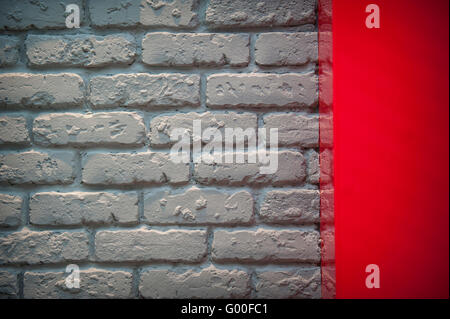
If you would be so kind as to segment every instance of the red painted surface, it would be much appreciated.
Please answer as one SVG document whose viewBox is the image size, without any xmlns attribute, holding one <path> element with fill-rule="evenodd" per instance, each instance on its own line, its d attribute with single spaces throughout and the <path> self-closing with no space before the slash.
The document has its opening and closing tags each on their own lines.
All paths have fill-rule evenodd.
<svg viewBox="0 0 450 319">
<path fill-rule="evenodd" d="M 449 294 L 449 54 L 448 1 L 382 0 L 361 1 L 349 0 L 334 0 L 333 4 L 334 108 L 336 265 L 337 298 L 448 298 Z M 365 285 L 365 266 L 372 263 L 380 266 L 380 289 L 368 289 Z M 371 3 L 380 5 L 381 29 L 367 29 L 365 6 Z"/>
</svg>

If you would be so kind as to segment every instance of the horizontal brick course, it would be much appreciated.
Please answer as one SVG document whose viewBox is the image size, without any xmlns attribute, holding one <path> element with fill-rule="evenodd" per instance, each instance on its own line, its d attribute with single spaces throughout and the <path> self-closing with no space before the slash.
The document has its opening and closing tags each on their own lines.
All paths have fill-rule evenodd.
<svg viewBox="0 0 450 319">
<path fill-rule="evenodd" d="M 268 115 L 263 118 L 264 126 L 269 132 L 271 128 L 276 128 L 278 131 L 278 142 L 279 146 L 290 146 L 313 147 L 319 147 L 319 118 L 316 116 L 305 116 L 292 113 L 286 113 L 284 114 L 272 114 Z"/>
<path fill-rule="evenodd" d="M 0 116 L 0 145 L 13 144 L 26 145 L 30 143 L 30 139 L 27 124 L 26 118 L 19 116 Z"/>
</svg>

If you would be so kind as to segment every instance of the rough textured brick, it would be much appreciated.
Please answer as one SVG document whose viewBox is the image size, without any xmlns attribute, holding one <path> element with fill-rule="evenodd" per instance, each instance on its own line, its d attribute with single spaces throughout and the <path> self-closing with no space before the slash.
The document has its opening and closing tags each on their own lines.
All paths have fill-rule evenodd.
<svg viewBox="0 0 450 319">
<path fill-rule="evenodd" d="M 255 231 L 251 230 L 228 231 L 220 230 L 214 232 L 214 238 L 212 246 L 212 255 L 214 260 L 220 262 L 320 262 L 320 254 L 319 243 L 320 237 L 318 231 L 276 230 L 259 229 Z"/>
<path fill-rule="evenodd" d="M 136 194 L 127 193 L 119 194 L 99 192 L 100 193 L 94 193 L 79 192 L 67 193 L 47 192 L 34 194 L 30 200 L 29 207 L 30 223 L 37 225 L 78 225 L 101 224 L 115 224 L 124 225 L 137 223 L 138 219 L 138 202 Z"/>
<path fill-rule="evenodd" d="M 256 163 L 248 163 L 245 156 L 246 163 L 225 163 L 223 154 L 221 163 L 206 163 L 203 161 L 194 165 L 194 178 L 199 182 L 203 184 L 234 185 L 247 185 L 270 184 L 274 185 L 295 184 L 301 184 L 304 180 L 306 176 L 306 166 L 304 158 L 302 154 L 298 152 L 288 151 L 280 151 L 278 154 L 278 167 L 275 173 L 271 174 L 261 174 L 260 168 L 266 166 L 258 162 L 258 157 Z"/>
<path fill-rule="evenodd" d="M 5 194 L 0 194 L 0 227 L 14 227 L 19 225 L 21 221 L 21 216 L 22 198 L 18 196 L 9 195 Z"/>
<path fill-rule="evenodd" d="M 65 184 L 73 182 L 74 176 L 74 154 L 71 152 L 60 152 L 44 153 L 32 151 L 20 153 L 12 153 L 0 154 L 0 182 L 7 182 L 11 184 L 54 184 L 61 183 Z"/>
<path fill-rule="evenodd" d="M 117 298 L 128 298 L 132 297 L 132 273 L 123 271 L 109 271 L 92 268 L 87 270 L 80 270 L 80 288 L 67 288 L 65 281 L 69 274 L 64 272 L 25 272 L 24 277 L 24 298 L 35 299 L 49 298 L 54 299 L 66 299 Z"/>
<path fill-rule="evenodd" d="M 211 26 L 220 28 L 227 27 L 252 27 L 275 26 L 293 26 L 311 23 L 315 23 L 316 0 L 285 0 L 281 1 L 265 0 L 210 0 L 206 13 L 206 22 Z"/>
<path fill-rule="evenodd" d="M 263 117 L 264 126 L 268 131 L 272 128 L 278 128 L 278 142 L 279 146 L 290 146 L 313 147 L 319 147 L 319 119 L 317 116 L 309 117 L 292 113 L 288 113 L 284 114 L 273 114 Z"/>
<path fill-rule="evenodd" d="M 181 194 L 172 194 L 168 191 L 164 192 L 158 192 L 147 197 L 144 203 L 144 216 L 147 222 L 151 224 L 231 224 L 247 223 L 252 219 L 253 213 L 253 199 L 250 193 L 243 191 L 231 193 L 209 189 L 201 189 L 194 187 Z"/>
<path fill-rule="evenodd" d="M 14 299 L 18 298 L 19 293 L 19 289 L 17 281 L 17 274 L 7 271 L 0 271 L 0 299 Z"/>
<path fill-rule="evenodd" d="M 309 269 L 284 269 L 276 271 L 257 271 L 256 276 L 256 285 L 255 289 L 257 298 L 277 299 L 300 298 L 317 299 L 321 297 L 321 273 L 319 268 L 313 268 Z"/>
<path fill-rule="evenodd" d="M 92 154 L 85 161 L 82 175 L 83 183 L 95 185 L 106 185 L 110 184 L 123 185 L 138 183 L 154 183 L 158 184 L 167 182 L 171 184 L 178 184 L 187 182 L 189 179 L 189 163 L 175 163 L 170 159 L 169 154 L 155 152 L 137 153 L 138 154 L 126 153 Z"/>
<path fill-rule="evenodd" d="M 298 190 L 292 189 L 290 190 L 283 190 L 271 191 L 266 194 L 260 209 L 259 215 L 263 222 L 268 223 L 299 224 L 306 223 L 318 223 L 320 219 L 320 196 L 318 190 Z"/>
<path fill-rule="evenodd" d="M 248 65 L 250 59 L 249 54 L 249 36 L 244 34 L 225 34 L 203 33 L 172 33 L 162 32 L 160 33 L 150 33 L 146 35 L 142 42 L 142 61 L 146 64 L 154 66 L 221 66 L 225 65 L 236 66 L 244 66 Z"/>
<path fill-rule="evenodd" d="M 0 26 L 0 30 L 15 30 L 38 29 L 65 29 L 66 27 L 65 23 L 66 17 L 65 9 L 67 5 L 72 4 L 78 5 L 80 9 L 80 24 L 82 24 L 83 16 L 83 9 L 82 0 L 47 0 L 43 1 L 29 0 L 0 0 Z"/>
<path fill-rule="evenodd" d="M 222 270 L 211 266 L 198 272 L 191 270 L 182 273 L 178 273 L 167 270 L 150 270 L 142 273 L 139 288 L 141 295 L 145 298 L 242 298 L 248 295 L 250 288 L 250 276 L 246 272 L 237 270 Z"/>
<path fill-rule="evenodd" d="M 47 146 L 52 145 L 66 145 L 84 147 L 103 145 L 110 146 L 133 145 L 142 145 L 145 141 L 145 126 L 142 117 L 135 113 L 127 112 L 110 112 L 106 113 L 76 114 L 78 113 L 62 113 L 48 114 L 37 117 L 34 121 L 33 126 L 33 132 L 34 142 L 38 144 Z"/>
<path fill-rule="evenodd" d="M 317 76 L 312 73 L 296 74 L 297 73 L 279 74 L 247 73 L 248 74 L 230 74 L 224 73 L 207 76 L 207 105 L 211 107 L 308 107 L 315 106 L 318 100 L 317 81 Z"/>
<path fill-rule="evenodd" d="M 31 231 L 25 228 L 19 232 L 7 234 L 0 234 L 0 265 L 15 264 L 45 264 L 82 261 L 88 258 L 89 251 L 88 244 L 88 235 L 84 232 L 65 232 L 43 231 Z"/>
<path fill-rule="evenodd" d="M 175 230 L 163 231 L 142 229 L 136 230 L 108 231 L 98 231 L 95 237 L 95 248 L 97 260 L 114 262 L 139 261 L 194 262 L 200 261 L 206 255 L 207 241 L 206 231 L 194 230 Z"/>
<path fill-rule="evenodd" d="M 0 35 L 0 67 L 11 66 L 16 64 L 19 59 L 19 52 L 20 42 L 17 37 L 7 36 Z M 1 6 L 1 1 L 0 4 Z"/>
<path fill-rule="evenodd" d="M 307 64 L 309 62 L 317 62 L 318 58 L 318 40 L 316 32 L 307 32 L 289 33 L 274 32 L 270 33 L 263 33 L 258 36 L 255 46 L 255 61 L 258 65 L 271 66 L 279 66 L 290 65 L 294 66 Z"/>
<path fill-rule="evenodd" d="M 36 35 L 29 35 L 26 40 L 26 53 L 28 60 L 30 66 L 42 67 L 43 66 L 72 66 L 99 67 L 107 65 L 128 64 L 133 63 L 136 53 L 136 47 L 134 38 L 126 34 L 116 34 L 103 37 L 90 35 L 60 36 Z"/>
<path fill-rule="evenodd" d="M 167 1 L 145 0 L 130 0 L 126 1 L 116 0 L 91 0 L 89 3 L 89 8 L 92 24 L 96 27 L 128 27 L 140 25 L 151 27 L 179 27 L 190 28 L 198 25 L 198 18 L 196 12 L 198 4 L 198 0 L 179 0 Z"/>
<path fill-rule="evenodd" d="M 319 154 L 315 151 L 311 151 L 307 162 L 307 171 L 308 177 L 307 179 L 309 183 L 314 184 L 319 184 L 320 180 L 320 171 L 319 158 Z"/>
<path fill-rule="evenodd" d="M 150 123 L 150 142 L 152 146 L 167 146 L 176 142 L 170 141 L 170 135 L 173 129 L 180 128 L 187 129 L 192 136 L 193 128 L 193 120 L 201 120 L 202 131 L 208 128 L 217 128 L 224 137 L 224 128 L 241 128 L 245 130 L 248 128 L 257 129 L 257 118 L 256 114 L 246 113 L 239 114 L 234 112 L 224 114 L 207 112 L 203 113 L 197 113 L 192 112 L 188 113 L 178 114 L 167 116 L 159 116 L 152 119 Z"/>
<path fill-rule="evenodd" d="M 8 73 L 0 74 L 0 108 L 10 107 L 29 108 L 75 107 L 82 105 L 84 98 L 84 86 L 82 78 L 78 75 L 70 73 L 48 74 L 9 73 Z"/>
<path fill-rule="evenodd" d="M 0 116 L 0 145 L 7 144 L 29 144 L 30 141 L 29 134 L 27 127 L 26 120 L 24 117 L 6 116 Z"/>
<path fill-rule="evenodd" d="M 198 106 L 200 102 L 199 97 L 199 87 L 200 77 L 196 75 L 172 74 L 158 74 L 158 75 L 142 73 L 136 74 L 119 74 L 111 76 L 98 76 L 91 79 L 90 84 L 90 101 L 93 107 L 144 107 L 167 106 Z"/>
</svg>

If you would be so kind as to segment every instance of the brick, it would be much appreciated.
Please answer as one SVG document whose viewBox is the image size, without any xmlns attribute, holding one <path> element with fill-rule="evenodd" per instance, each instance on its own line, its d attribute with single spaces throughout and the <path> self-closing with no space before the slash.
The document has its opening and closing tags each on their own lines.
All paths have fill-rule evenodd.
<svg viewBox="0 0 450 319">
<path fill-rule="evenodd" d="M 213 266 L 211 266 L 198 272 L 191 270 L 181 273 L 174 272 L 169 270 L 150 270 L 142 273 L 139 288 L 141 295 L 145 298 L 150 298 L 154 299 L 161 298 L 178 298 L 182 299 L 191 298 L 243 298 L 249 295 L 250 287 L 250 277 L 246 272 L 238 270 L 225 270 L 219 269 Z"/>
<path fill-rule="evenodd" d="M 84 86 L 82 78 L 78 75 L 70 73 L 48 74 L 9 73 L 8 73 L 0 74 L 0 108 L 16 107 L 19 108 L 60 108 L 77 107 L 81 106 L 84 100 Z"/>
<path fill-rule="evenodd" d="M 128 65 L 133 63 L 136 55 L 136 45 L 133 37 L 126 34 L 116 34 L 102 37 L 90 35 L 73 35 L 60 36 L 38 35 L 29 35 L 25 41 L 26 49 L 26 53 L 29 65 L 34 67 L 53 66 L 72 66 L 95 67 L 100 67 L 108 65 Z"/>
<path fill-rule="evenodd" d="M 170 106 L 196 106 L 200 105 L 199 90 L 200 77 L 198 75 L 172 74 L 156 74 L 139 73 L 137 74 L 119 74 L 111 76 L 101 76 L 93 77 L 90 82 L 90 102 L 94 108 L 119 107 L 147 107 Z"/>
<path fill-rule="evenodd" d="M 132 298 L 132 273 L 124 271 L 109 271 L 92 268 L 85 270 L 80 270 L 80 288 L 67 288 L 65 281 L 69 274 L 64 272 L 25 272 L 24 277 L 24 298 L 31 299 L 68 299 L 117 298 Z"/>
<path fill-rule="evenodd" d="M 259 215 L 262 221 L 266 223 L 285 224 L 319 223 L 320 219 L 320 196 L 318 190 L 283 190 L 269 191 L 266 195 L 260 209 Z"/>
<path fill-rule="evenodd" d="M 206 13 L 206 23 L 211 26 L 216 28 L 237 27 L 294 26 L 306 24 L 314 24 L 315 20 L 316 0 L 287 0 L 283 1 L 263 0 L 210 0 Z"/>
<path fill-rule="evenodd" d="M 19 294 L 19 289 L 17 279 L 17 274 L 13 273 L 9 271 L 2 271 L 4 270 L 0 271 L 0 299 L 14 299 L 18 298 Z"/>
<path fill-rule="evenodd" d="M 222 230 L 215 231 L 212 247 L 212 256 L 215 261 L 220 262 L 320 262 L 320 254 L 319 243 L 320 237 L 318 231 L 277 230 L 259 229 L 255 231 L 251 230 L 228 231 Z"/>
<path fill-rule="evenodd" d="M 256 41 L 255 48 L 255 61 L 258 65 L 269 66 L 295 66 L 304 65 L 310 62 L 317 63 L 318 59 L 318 38 L 316 32 L 305 32 L 291 33 L 273 32 L 271 33 L 264 33 L 259 35 Z"/>
<path fill-rule="evenodd" d="M 278 142 L 279 146 L 289 146 L 312 147 L 319 147 L 319 117 L 315 116 L 309 117 L 293 113 L 286 113 L 284 114 L 274 114 L 268 115 L 263 118 L 265 128 L 269 131 L 273 128 L 278 128 Z"/>
<path fill-rule="evenodd" d="M 150 33 L 146 35 L 142 42 L 142 59 L 143 63 L 153 66 L 220 66 L 229 65 L 235 67 L 248 65 L 250 59 L 249 52 L 249 36 L 244 34 L 190 33 L 175 33 L 159 32 L 157 33 Z"/>
<path fill-rule="evenodd" d="M 176 142 L 170 141 L 170 135 L 173 129 L 180 128 L 187 129 L 192 136 L 193 128 L 193 120 L 200 120 L 201 122 L 202 131 L 208 128 L 217 128 L 225 137 L 224 128 L 241 128 L 245 130 L 248 128 L 257 129 L 257 118 L 256 114 L 246 113 L 238 113 L 232 112 L 224 114 L 207 112 L 203 113 L 197 113 L 192 112 L 188 113 L 178 114 L 166 116 L 158 116 L 152 119 L 150 123 L 150 142 L 152 146 L 167 146 Z"/>
<path fill-rule="evenodd" d="M 243 191 L 231 193 L 210 189 L 201 189 L 193 187 L 183 193 L 177 194 L 172 194 L 168 191 L 164 192 L 158 192 L 146 197 L 144 204 L 144 216 L 148 224 L 168 224 L 172 225 L 197 224 L 245 224 L 251 221 L 253 214 L 253 198 L 249 192 Z"/>
<path fill-rule="evenodd" d="M 138 200 L 136 194 L 126 193 L 118 194 L 101 192 L 95 193 L 79 192 L 67 193 L 45 192 L 35 194 L 31 197 L 29 206 L 30 223 L 36 225 L 59 225 L 68 226 L 98 224 L 109 225 L 113 224 L 122 225 L 136 224 L 138 221 Z"/>
<path fill-rule="evenodd" d="M 136 183 L 142 183 L 159 184 L 163 183 L 178 184 L 189 182 L 189 163 L 174 163 L 170 158 L 169 154 L 154 152 L 146 152 L 144 153 L 117 153 L 95 154 L 89 155 L 85 161 L 82 173 L 82 180 L 84 184 L 99 185 L 132 185 Z"/>
<path fill-rule="evenodd" d="M 261 185 L 270 184 L 278 186 L 283 185 L 289 185 L 300 184 L 305 180 L 306 174 L 306 164 L 303 156 L 300 152 L 286 151 L 281 151 L 276 154 L 278 161 L 278 166 L 274 174 L 263 174 L 260 167 L 267 167 L 267 164 L 261 164 L 257 159 L 257 163 L 248 163 L 247 157 L 245 157 L 245 163 L 225 163 L 223 158 L 227 155 L 222 155 L 222 163 L 207 163 L 203 161 L 199 163 L 194 163 L 194 177 L 196 181 L 203 184 L 230 185 Z"/>
<path fill-rule="evenodd" d="M 74 179 L 74 154 L 71 152 L 59 152 L 45 153 L 34 151 L 19 153 L 12 153 L 0 154 L 0 182 L 6 182 L 12 184 L 66 184 L 71 183 Z"/>
<path fill-rule="evenodd" d="M 319 158 L 319 154 L 315 151 L 311 151 L 307 162 L 307 172 L 308 176 L 307 181 L 312 184 L 319 184 L 320 180 L 320 171 Z"/>
<path fill-rule="evenodd" d="M 273 299 L 288 299 L 295 298 L 302 299 L 306 298 L 311 299 L 317 299 L 321 298 L 321 273 L 319 268 L 307 268 L 303 269 L 281 269 L 277 271 L 256 271 L 256 284 L 255 288 L 256 294 L 256 298 Z"/>
<path fill-rule="evenodd" d="M 142 117 L 135 113 L 127 112 L 110 112 L 106 113 L 91 113 L 87 114 L 67 113 L 62 113 L 48 114 L 37 117 L 34 121 L 33 126 L 34 143 L 46 146 L 59 145 L 65 145 L 81 147 L 86 147 L 103 145 L 107 146 L 138 145 L 143 145 L 146 137 L 145 126 Z"/>
<path fill-rule="evenodd" d="M 85 232 L 67 232 L 45 231 L 31 231 L 25 228 L 18 232 L 6 234 L 0 234 L 0 265 L 19 264 L 47 264 L 69 262 L 83 261 L 87 260 L 89 254 L 88 237 Z"/>
<path fill-rule="evenodd" d="M 207 79 L 206 102 L 208 106 L 213 107 L 311 107 L 317 105 L 318 100 L 317 81 L 317 76 L 310 72 L 302 74 L 291 73 L 285 74 L 265 74 L 261 73 L 231 74 L 227 73 L 210 75 Z"/>
<path fill-rule="evenodd" d="M 206 254 L 207 244 L 207 235 L 206 231 L 194 230 L 172 230 L 166 231 L 150 230 L 142 228 L 137 230 L 105 231 L 98 231 L 95 237 L 95 248 L 97 260 L 107 262 L 155 261 L 176 262 L 200 262 Z"/>
<path fill-rule="evenodd" d="M 99 0 L 91 0 L 89 3 L 89 10 L 92 23 L 94 27 L 104 28 L 107 27 L 130 27 L 140 25 L 146 27 L 192 28 L 198 25 L 198 17 L 196 13 L 198 5 L 198 0 L 180 0 L 166 1 L 144 0 L 130 0 L 126 1 L 118 0 L 111 0 L 107 1 Z"/>
<path fill-rule="evenodd" d="M 22 199 L 20 196 L 16 196 L 5 194 L 0 194 L 0 227 L 15 227 L 21 224 L 21 215 Z"/>
<path fill-rule="evenodd" d="M 16 0 L 12 1 L 8 0 L 0 0 L 0 8 L 3 8 L 0 12 L 0 30 L 17 30 L 40 29 L 66 29 L 65 19 L 66 21 L 66 15 L 65 10 L 67 5 L 72 4 L 78 5 L 80 9 L 80 24 L 82 24 L 84 15 L 83 10 L 83 0 L 48 0 L 44 1 L 26 0 Z"/>
<path fill-rule="evenodd" d="M 30 143 L 30 139 L 27 127 L 26 120 L 24 117 L 17 116 L 0 116 L 0 145 L 11 144 L 15 144 L 26 145 Z"/>
<path fill-rule="evenodd" d="M 6 36 L 0 35 L 0 67 L 11 66 L 15 65 L 19 59 L 19 54 L 20 42 L 19 38 L 11 36 Z"/>
</svg>

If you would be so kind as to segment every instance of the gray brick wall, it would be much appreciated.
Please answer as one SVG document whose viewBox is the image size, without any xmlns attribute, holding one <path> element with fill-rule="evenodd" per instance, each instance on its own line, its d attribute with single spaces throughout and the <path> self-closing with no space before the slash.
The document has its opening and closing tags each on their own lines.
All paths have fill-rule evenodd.
<svg viewBox="0 0 450 319">
<path fill-rule="evenodd" d="M 319 215 L 319 139 L 317 62 L 318 52 L 316 0 L 109 0 L 0 0 L 0 298 L 321 298 Z M 278 129 L 278 171 L 262 175 L 259 163 L 196 163 L 192 157 L 189 163 L 174 163 L 169 156 L 171 146 L 170 129 L 185 128 L 192 135 L 193 120 L 202 120 L 202 128 Z M 81 15 L 79 30 L 65 27 L 65 5 L 79 4 Z M 80 267 L 80 288 L 70 289 L 65 286 L 66 268 L 71 263 Z"/>
</svg>

